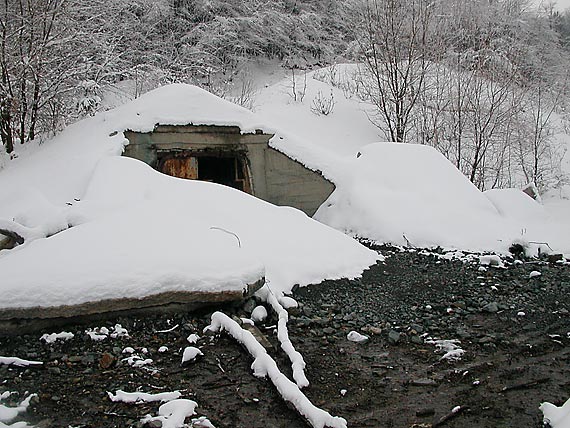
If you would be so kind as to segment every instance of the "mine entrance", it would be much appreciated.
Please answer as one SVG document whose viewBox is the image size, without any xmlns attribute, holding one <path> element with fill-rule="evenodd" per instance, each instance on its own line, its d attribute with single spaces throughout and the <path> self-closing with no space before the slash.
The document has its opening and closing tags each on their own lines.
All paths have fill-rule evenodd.
<svg viewBox="0 0 570 428">
<path fill-rule="evenodd" d="M 250 180 L 244 156 L 236 155 L 227 155 L 215 156 L 203 154 L 196 154 L 192 155 L 184 154 L 176 154 L 164 157 L 159 163 L 159 170 L 164 173 L 173 176 L 186 179 L 194 179 L 217 183 L 238 189 L 251 194 L 251 189 Z"/>
</svg>

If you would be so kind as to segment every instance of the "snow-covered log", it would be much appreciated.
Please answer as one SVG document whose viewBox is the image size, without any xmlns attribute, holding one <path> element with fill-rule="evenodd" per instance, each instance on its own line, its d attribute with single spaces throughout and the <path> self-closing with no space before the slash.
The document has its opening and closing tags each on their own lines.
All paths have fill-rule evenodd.
<svg viewBox="0 0 570 428">
<path fill-rule="evenodd" d="M 298 386 L 301 388 L 308 386 L 309 382 L 305 374 L 305 370 L 306 364 L 302 356 L 294 347 L 288 335 L 287 323 L 288 321 L 288 313 L 280 303 L 275 295 L 271 291 L 267 284 L 258 291 L 258 295 L 264 300 L 269 303 L 278 316 L 277 336 L 283 350 L 289 358 L 292 364 L 292 368 L 293 378 Z"/>
<path fill-rule="evenodd" d="M 284 400 L 290 402 L 301 415 L 305 417 L 314 428 L 322 428 L 326 427 L 337 428 L 347 428 L 347 423 L 345 419 L 341 417 L 332 416 L 327 412 L 313 405 L 294 382 L 290 380 L 280 371 L 272 357 L 268 355 L 264 347 L 256 340 L 252 334 L 239 326 L 239 324 L 226 315 L 220 312 L 215 312 L 211 318 L 211 324 L 205 328 L 205 331 L 218 332 L 225 330 L 235 339 L 243 345 L 254 358 L 254 361 L 251 366 L 255 376 L 260 377 L 264 377 L 268 376 Z"/>
</svg>

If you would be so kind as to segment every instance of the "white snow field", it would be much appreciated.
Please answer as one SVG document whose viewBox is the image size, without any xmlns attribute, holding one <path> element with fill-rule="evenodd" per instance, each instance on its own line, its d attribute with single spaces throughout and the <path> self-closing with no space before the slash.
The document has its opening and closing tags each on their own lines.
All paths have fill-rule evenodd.
<svg viewBox="0 0 570 428">
<path fill-rule="evenodd" d="M 273 292 L 289 291 L 294 284 L 306 285 L 328 278 L 355 277 L 379 258 L 377 253 L 369 250 L 349 237 L 307 217 L 304 213 L 289 207 L 277 207 L 239 191 L 216 184 L 178 179 L 158 173 L 142 162 L 119 156 L 126 140 L 122 134 L 123 129 L 152 130 L 155 124 L 196 124 L 239 125 L 243 132 L 259 128 L 254 114 L 195 87 L 184 85 L 173 85 L 158 89 L 118 109 L 100 114 L 71 126 L 56 137 L 14 161 L 0 173 L 0 224 L 16 225 L 28 241 L 12 250 L 0 252 L 1 294 L 0 309 L 74 305 L 108 299 L 139 298 L 166 292 L 239 290 L 265 276 Z"/>
</svg>

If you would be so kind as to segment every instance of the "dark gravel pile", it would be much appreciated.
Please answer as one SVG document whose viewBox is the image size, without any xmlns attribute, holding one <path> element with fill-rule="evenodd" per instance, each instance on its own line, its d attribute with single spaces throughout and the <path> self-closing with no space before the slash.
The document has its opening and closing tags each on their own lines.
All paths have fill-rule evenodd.
<svg viewBox="0 0 570 428">
<path fill-rule="evenodd" d="M 347 419 L 350 427 L 542 427 L 542 417 L 538 407 L 545 400 L 559 405 L 570 396 L 570 266 L 557 263 L 538 262 L 508 263 L 505 268 L 480 269 L 479 263 L 445 259 L 442 254 L 381 248 L 387 258 L 356 280 L 337 280 L 297 289 L 293 296 L 301 306 L 290 312 L 289 332 L 294 345 L 305 356 L 310 386 L 304 390 L 313 403 Z M 0 339 L 0 355 L 43 361 L 44 366 L 24 368 L 0 366 L 0 391 L 17 391 L 10 399 L 14 404 L 29 391 L 39 394 L 22 419 L 39 427 L 140 427 L 143 415 L 157 413 L 159 403 L 137 404 L 112 403 L 106 392 L 139 390 L 153 393 L 176 390 L 199 403 L 198 414 L 207 416 L 217 427 L 306 427 L 307 423 L 282 401 L 269 381 L 252 377 L 250 356 L 228 336 L 202 337 L 198 344 L 205 355 L 196 362 L 181 366 L 181 356 L 189 333 L 201 333 L 213 309 L 203 312 L 121 317 L 97 323 L 76 324 L 56 329 L 75 333 L 73 340 L 45 345 L 38 337 L 51 331 Z M 272 345 L 268 350 L 285 374 L 290 375 L 288 359 L 281 352 L 274 333 L 275 319 L 270 319 L 258 328 Z M 465 352 L 459 361 L 443 360 L 430 339 L 456 339 Z M 111 329 L 117 322 L 127 329 L 130 335 L 94 342 L 84 333 L 87 327 L 105 326 Z M 131 367 L 125 360 L 124 347 L 132 347 L 140 358 L 153 360 L 143 367 Z M 238 307 L 221 308 L 224 312 L 239 317 L 248 315 L 255 302 L 249 301 Z M 353 329 L 370 337 L 366 343 L 349 342 L 345 336 Z M 539 271 L 542 275 L 530 278 L 531 271 Z M 168 346 L 168 352 L 157 352 L 161 346 Z M 179 325 L 170 332 L 158 332 Z"/>
</svg>

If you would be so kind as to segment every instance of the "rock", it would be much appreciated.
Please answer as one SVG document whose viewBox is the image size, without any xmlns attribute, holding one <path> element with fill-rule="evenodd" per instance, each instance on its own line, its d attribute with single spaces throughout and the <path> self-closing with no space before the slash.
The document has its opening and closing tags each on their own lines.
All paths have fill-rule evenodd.
<svg viewBox="0 0 570 428">
<path fill-rule="evenodd" d="M 249 298 L 247 299 L 246 299 L 242 306 L 243 310 L 247 313 L 251 313 L 255 308 L 257 305 L 255 298 Z"/>
<path fill-rule="evenodd" d="M 540 277 L 542 275 L 541 272 L 535 270 L 535 271 L 530 272 L 529 277 L 529 278 L 533 279 L 532 278 Z"/>
<path fill-rule="evenodd" d="M 497 302 L 491 302 L 482 307 L 482 311 L 490 313 L 494 313 L 498 312 L 499 308 Z"/>
<path fill-rule="evenodd" d="M 58 375 L 62 374 L 61 373 L 61 369 L 57 367 L 49 367 L 48 370 L 51 374 Z"/>
<path fill-rule="evenodd" d="M 323 329 L 323 333 L 328 334 L 326 335 L 331 335 L 335 333 L 335 329 L 330 327 L 327 327 Z"/>
<path fill-rule="evenodd" d="M 368 341 L 369 337 L 365 335 L 363 335 L 355 331 L 350 331 L 347 336 L 347 340 L 358 343 L 364 343 Z"/>
<path fill-rule="evenodd" d="M 420 334 L 423 333 L 424 329 L 423 326 L 414 323 L 410 325 L 410 328 Z"/>
<path fill-rule="evenodd" d="M 116 359 L 112 354 L 108 353 L 104 353 L 101 358 L 100 357 L 99 364 L 100 368 L 105 370 L 109 368 L 115 363 Z"/>
<path fill-rule="evenodd" d="M 362 329 L 365 333 L 368 333 L 374 335 L 381 335 L 383 330 L 381 328 L 373 326 L 367 326 Z"/>
<path fill-rule="evenodd" d="M 396 344 L 400 342 L 401 338 L 401 333 L 398 332 L 394 330 L 390 330 L 388 334 L 388 341 L 392 344 Z"/>
<path fill-rule="evenodd" d="M 483 338 L 479 339 L 478 343 L 479 342 L 481 344 L 493 343 L 495 342 L 495 338 L 491 336 L 484 336 Z"/>
<path fill-rule="evenodd" d="M 416 416 L 420 417 L 424 417 L 433 416 L 435 413 L 435 409 L 433 408 L 427 408 L 423 409 L 420 409 L 416 411 Z"/>
<path fill-rule="evenodd" d="M 471 337 L 471 334 L 465 330 L 463 329 L 458 329 L 456 332 L 456 333 L 459 337 L 463 339 L 467 339 Z"/>
<path fill-rule="evenodd" d="M 437 382 L 435 380 L 427 378 L 422 378 L 418 379 L 415 379 L 411 381 L 410 380 L 410 385 L 415 386 L 437 386 Z"/>
<path fill-rule="evenodd" d="M 412 343 L 417 344 L 422 344 L 424 343 L 423 339 L 420 336 L 414 335 L 410 339 Z"/>
<path fill-rule="evenodd" d="M 563 254 L 549 254 L 547 258 L 548 262 L 553 263 L 554 263 L 565 260 Z"/>
<path fill-rule="evenodd" d="M 256 323 L 261 323 L 265 321 L 268 315 L 268 313 L 265 307 L 261 305 L 255 307 L 253 311 L 251 313 L 251 319 Z"/>
</svg>

